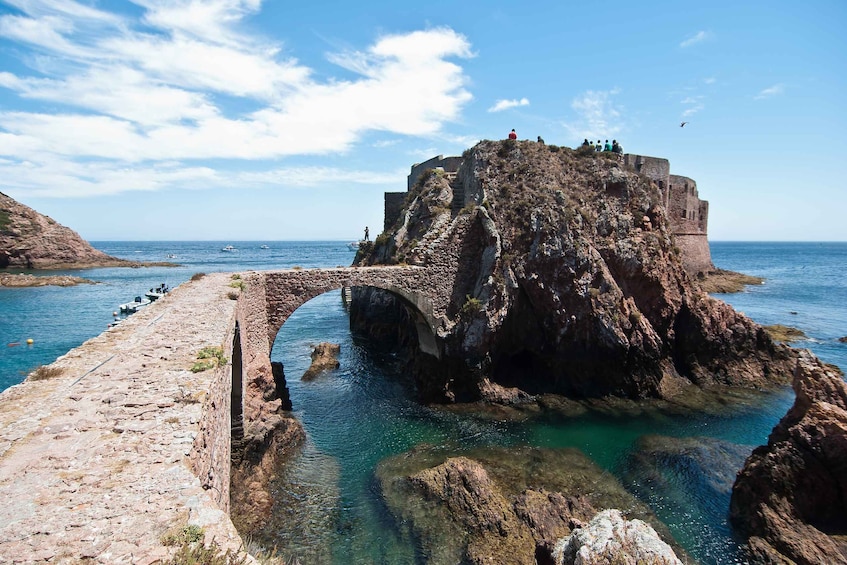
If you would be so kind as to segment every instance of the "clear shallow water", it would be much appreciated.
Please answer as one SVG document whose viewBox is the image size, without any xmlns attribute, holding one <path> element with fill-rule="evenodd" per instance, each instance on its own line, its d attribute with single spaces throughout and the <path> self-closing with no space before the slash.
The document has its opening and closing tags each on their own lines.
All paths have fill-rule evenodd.
<svg viewBox="0 0 847 565">
<path fill-rule="evenodd" d="M 656 414 L 634 417 L 599 415 L 521 423 L 497 422 L 428 409 L 415 403 L 407 379 L 394 368 L 390 358 L 374 352 L 351 334 L 338 291 L 320 296 L 303 306 L 283 325 L 271 356 L 284 363 L 295 411 L 305 424 L 310 442 L 305 455 L 289 470 L 288 481 L 277 484 L 279 499 L 291 501 L 288 515 L 283 509 L 269 527 L 282 552 L 299 555 L 304 563 L 349 562 L 416 563 L 415 549 L 395 535 L 374 483 L 373 469 L 382 458 L 405 451 L 420 443 L 462 447 L 526 445 L 579 448 L 649 503 L 691 555 L 704 563 L 731 563 L 741 560 L 725 518 L 729 496 L 701 488 L 691 468 L 667 466 L 663 471 L 664 491 L 632 483 L 631 462 L 640 438 L 648 434 L 713 437 L 751 446 L 764 443 L 771 429 L 793 401 L 790 392 L 771 396 L 764 405 L 747 405 L 730 416 L 683 417 Z M 95 242 L 96 247 L 116 256 L 139 260 L 162 260 L 172 252 L 182 267 L 141 269 L 99 269 L 73 273 L 103 282 L 98 285 L 67 288 L 0 289 L 0 389 L 21 381 L 23 372 L 50 361 L 103 330 L 117 305 L 163 282 L 173 287 L 198 272 L 349 265 L 355 253 L 341 242 Z M 712 244 L 713 260 L 718 267 L 766 277 L 768 282 L 741 293 L 719 297 L 763 324 L 781 323 L 802 329 L 811 338 L 796 345 L 809 348 L 826 361 L 847 369 L 847 346 L 836 339 L 847 334 L 847 243 L 717 243 Z M 298 380 L 309 364 L 310 345 L 323 340 L 341 344 L 340 370 L 310 382 Z M 28 339 L 35 339 L 33 346 L 5 347 L 5 343 Z M 236 254 L 219 252 L 226 243 L 240 248 Z M 272 249 L 258 249 L 264 243 Z"/>
</svg>

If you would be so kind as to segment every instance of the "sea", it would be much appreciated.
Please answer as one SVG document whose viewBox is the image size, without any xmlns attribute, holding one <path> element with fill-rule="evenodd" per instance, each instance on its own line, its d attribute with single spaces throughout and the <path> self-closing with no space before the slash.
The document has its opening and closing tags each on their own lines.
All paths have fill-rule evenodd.
<svg viewBox="0 0 847 565">
<path fill-rule="evenodd" d="M 771 430 L 794 400 L 789 388 L 721 414 L 641 414 L 587 413 L 579 417 L 520 421 L 498 421 L 429 408 L 416 403 L 411 384 L 389 355 L 351 332 L 339 291 L 319 296 L 299 308 L 280 329 L 271 358 L 284 363 L 294 411 L 309 435 L 303 453 L 275 485 L 276 513 L 263 530 L 260 541 L 304 563 L 420 563 L 420 551 L 390 525 L 389 511 L 381 500 L 373 472 L 380 461 L 422 444 L 476 447 L 534 446 L 548 448 L 576 447 L 653 509 L 691 559 L 704 564 L 745 563 L 739 544 L 727 522 L 729 494 L 686 466 L 669 464 L 647 477 L 633 468 L 643 440 L 657 436 L 714 438 L 748 450 L 765 442 Z M 172 261 L 174 267 L 112 268 L 61 272 L 97 281 L 72 287 L 0 288 L 0 390 L 20 382 L 36 367 L 48 363 L 106 329 L 120 305 L 163 283 L 172 289 L 196 273 L 348 266 L 356 253 L 348 242 L 203 241 L 93 242 L 95 247 L 111 255 L 137 261 Z M 715 266 L 765 278 L 763 285 L 748 286 L 742 293 L 714 295 L 763 325 L 781 324 L 798 328 L 808 336 L 794 344 L 847 371 L 847 344 L 838 341 L 847 334 L 847 243 L 711 242 L 711 253 Z M 298 378 L 309 367 L 311 347 L 322 340 L 341 344 L 340 369 L 307 383 Z M 221 251 L 230 244 L 236 251 Z"/>
</svg>

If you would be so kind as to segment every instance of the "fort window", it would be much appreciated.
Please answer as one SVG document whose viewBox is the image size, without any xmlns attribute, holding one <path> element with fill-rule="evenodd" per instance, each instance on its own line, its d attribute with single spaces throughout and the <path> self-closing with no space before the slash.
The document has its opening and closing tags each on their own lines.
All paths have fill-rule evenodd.
<svg viewBox="0 0 847 565">
<path fill-rule="evenodd" d="M 685 218 L 687 217 L 687 212 L 686 210 L 682 210 L 682 217 Z"/>
</svg>

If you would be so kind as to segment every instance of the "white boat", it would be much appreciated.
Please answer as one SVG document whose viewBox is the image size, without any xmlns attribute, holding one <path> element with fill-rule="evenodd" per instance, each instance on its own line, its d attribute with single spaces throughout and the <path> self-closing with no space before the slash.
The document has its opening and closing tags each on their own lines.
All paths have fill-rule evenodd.
<svg viewBox="0 0 847 565">
<path fill-rule="evenodd" d="M 269 249 L 271 248 L 267 245 L 264 244 L 259 247 L 262 249 Z"/>
<path fill-rule="evenodd" d="M 348 245 L 349 248 L 353 250 L 358 250 L 360 246 L 360 242 L 358 241 L 353 241 L 355 242 L 350 242 Z"/>
<path fill-rule="evenodd" d="M 126 303 L 119 306 L 119 312 L 133 313 L 142 308 L 150 304 L 151 300 L 147 299 L 143 299 L 138 295 L 133 302 Z"/>
<path fill-rule="evenodd" d="M 238 249 L 231 245 L 227 245 L 220 250 L 223 252 L 236 252 L 237 250 Z"/>
</svg>

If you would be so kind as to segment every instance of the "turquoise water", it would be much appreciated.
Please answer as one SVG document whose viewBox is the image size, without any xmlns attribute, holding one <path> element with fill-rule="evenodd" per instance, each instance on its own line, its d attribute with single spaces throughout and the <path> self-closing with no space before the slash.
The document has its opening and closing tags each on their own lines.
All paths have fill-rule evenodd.
<svg viewBox="0 0 847 565">
<path fill-rule="evenodd" d="M 579 448 L 653 507 L 687 551 L 702 563 L 741 562 L 737 544 L 726 522 L 729 495 L 704 488 L 693 469 L 669 466 L 663 470 L 664 489 L 655 490 L 633 478 L 631 464 L 639 439 L 648 434 L 714 437 L 749 446 L 764 444 L 771 429 L 792 402 L 790 391 L 768 397 L 763 404 L 748 403 L 728 415 L 684 417 L 647 411 L 637 417 L 603 414 L 528 422 L 498 422 L 429 409 L 414 402 L 411 385 L 388 354 L 379 353 L 351 333 L 338 291 L 320 296 L 297 310 L 280 331 L 271 356 L 285 364 L 294 410 L 305 426 L 310 440 L 304 455 L 277 486 L 277 498 L 293 502 L 268 524 L 267 533 L 284 553 L 299 556 L 304 563 L 351 562 L 416 563 L 415 550 L 396 536 L 376 488 L 372 470 L 382 458 L 405 451 L 420 443 L 449 446 L 524 445 Z M 137 260 L 163 260 L 171 252 L 183 266 L 170 269 L 98 269 L 78 273 L 103 284 L 68 288 L 0 289 L 0 339 L 4 344 L 34 338 L 33 346 L 4 347 L 0 354 L 0 388 L 19 382 L 24 372 L 51 360 L 103 330 L 117 305 L 163 282 L 173 287 L 197 272 L 348 265 L 355 254 L 344 242 L 100 242 L 94 245 L 110 254 Z M 742 293 L 720 297 L 762 324 L 782 323 L 802 329 L 810 337 L 796 346 L 810 348 L 825 361 L 847 368 L 847 346 L 836 339 L 847 334 L 847 243 L 712 243 L 713 261 L 720 267 L 766 277 L 768 282 Z M 310 346 L 323 340 L 341 344 L 340 369 L 308 383 L 298 380 L 309 364 Z M 219 252 L 226 243 L 240 248 L 236 254 Z M 272 249 L 258 249 L 264 243 Z"/>
</svg>

